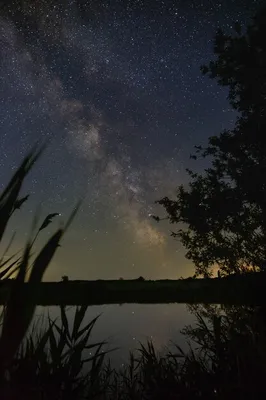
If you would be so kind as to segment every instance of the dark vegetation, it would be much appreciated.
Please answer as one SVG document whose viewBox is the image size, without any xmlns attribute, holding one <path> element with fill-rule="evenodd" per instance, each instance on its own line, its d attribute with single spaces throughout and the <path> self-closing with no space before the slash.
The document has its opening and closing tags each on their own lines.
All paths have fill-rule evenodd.
<svg viewBox="0 0 266 400">
<path fill-rule="evenodd" d="M 42 282 L 33 286 L 27 283 L 24 284 L 23 289 L 24 294 L 34 300 L 35 304 L 44 305 L 79 305 L 83 304 L 92 305 L 111 304 L 134 303 L 145 303 L 152 304 L 177 302 L 180 303 L 196 303 L 215 304 L 219 303 L 228 304 L 262 304 L 266 303 L 265 295 L 266 279 L 266 273 L 248 273 L 250 274 L 234 275 L 222 278 L 189 279 L 171 280 L 114 280 L 80 281 L 63 280 L 62 282 Z M 10 289 L 15 282 L 10 280 L 2 283 L 0 287 L 0 304 L 4 304 Z"/>
<path fill-rule="evenodd" d="M 258 12 L 252 23 L 244 33 L 239 24 L 235 24 L 235 34 L 231 36 L 219 31 L 215 38 L 214 51 L 216 59 L 207 66 L 202 67 L 202 72 L 229 89 L 229 100 L 232 107 L 239 113 L 233 130 L 225 130 L 218 136 L 209 137 L 207 148 L 196 146 L 196 153 L 191 157 L 196 160 L 200 158 L 206 159 L 208 166 L 203 174 L 188 170 L 190 181 L 187 187 L 182 185 L 178 187 L 176 199 L 163 198 L 159 202 L 165 209 L 170 223 L 179 225 L 179 229 L 171 234 L 179 238 L 187 250 L 186 256 L 195 264 L 197 275 L 211 276 L 212 266 L 218 266 L 222 274 L 241 273 L 250 269 L 264 271 L 266 267 L 266 151 L 266 68 L 266 7 Z"/>
<path fill-rule="evenodd" d="M 36 325 L 26 337 L 0 381 L 1 399 L 76 399 L 113 399 L 185 399 L 234 399 L 238 396 L 243 399 L 255 399 L 264 398 L 266 394 L 264 379 L 266 368 L 265 308 L 261 307 L 232 306 L 222 308 L 218 306 L 189 306 L 189 310 L 195 314 L 197 323 L 192 326 L 186 326 L 183 331 L 192 346 L 186 353 L 178 345 L 174 345 L 159 353 L 155 349 L 152 343 L 140 344 L 136 353 L 131 353 L 127 364 L 120 369 L 113 369 L 104 342 L 91 344 L 90 335 L 97 318 L 85 325 L 84 321 L 87 305 L 77 309 L 72 330 L 70 326 L 63 306 L 61 308 L 61 318 L 59 322 L 48 320 L 47 327 L 40 331 Z"/>
<path fill-rule="evenodd" d="M 31 234 L 22 253 L 9 256 L 12 237 L 0 261 L 0 275 L 3 290 L 9 285 L 1 317 L 0 356 L 0 398 L 5 400 L 14 399 L 47 399 L 51 400 L 98 399 L 256 399 L 265 398 L 266 348 L 266 315 L 262 297 L 259 306 L 250 305 L 210 306 L 189 306 L 197 320 L 196 326 L 187 326 L 183 332 L 195 345 L 186 354 L 178 346 L 158 355 L 151 342 L 140 346 L 137 356 L 131 354 L 127 365 L 121 370 L 114 370 L 108 361 L 104 342 L 90 343 L 91 331 L 98 318 L 85 324 L 87 305 L 77 307 L 72 330 L 63 305 L 60 322 L 49 319 L 45 327 L 39 329 L 35 324 L 28 334 L 36 306 L 35 299 L 43 286 L 42 277 L 78 208 L 77 206 L 64 227 L 58 229 L 36 255 L 33 250 L 36 240 L 58 214 L 54 213 L 47 216 L 41 225 L 36 217 Z M 217 78 L 221 85 L 229 86 L 231 103 L 240 113 L 234 130 L 224 132 L 218 137 L 211 137 L 207 149 L 198 148 L 197 156 L 211 156 L 212 162 L 211 167 L 205 171 L 205 176 L 190 172 L 191 182 L 188 189 L 179 186 L 177 201 L 165 198 L 160 201 L 167 211 L 170 222 L 183 224 L 176 234 L 188 250 L 187 256 L 195 263 L 197 275 L 209 276 L 212 266 L 218 265 L 225 278 L 197 280 L 191 279 L 178 281 L 179 288 L 185 284 L 187 293 L 195 285 L 204 285 L 204 294 L 213 289 L 217 294 L 223 285 L 223 295 L 229 297 L 234 294 L 236 304 L 244 288 L 245 296 L 263 292 L 265 271 L 266 229 L 266 189 L 265 185 L 266 161 L 265 117 L 266 89 L 266 43 L 264 39 L 266 27 L 266 11 L 260 11 L 246 35 L 241 34 L 240 27 L 236 24 L 236 37 L 229 37 L 218 31 L 214 51 L 219 58 L 202 71 Z M 24 179 L 41 154 L 43 149 L 34 148 L 24 160 L 0 197 L 0 240 L 1 244 L 11 217 L 28 198 L 20 194 Z M 160 292 L 160 285 L 165 285 L 170 294 L 171 282 L 149 282 L 142 278 L 135 281 L 100 281 L 92 283 L 99 293 L 108 287 L 114 292 L 126 292 L 127 285 L 139 287 L 137 291 L 146 293 L 149 285 L 156 292 Z M 75 284 L 65 279 L 57 284 L 67 291 Z M 14 277 L 12 282 L 6 281 L 9 277 Z M 251 268 L 255 273 L 248 273 Z"/>
</svg>

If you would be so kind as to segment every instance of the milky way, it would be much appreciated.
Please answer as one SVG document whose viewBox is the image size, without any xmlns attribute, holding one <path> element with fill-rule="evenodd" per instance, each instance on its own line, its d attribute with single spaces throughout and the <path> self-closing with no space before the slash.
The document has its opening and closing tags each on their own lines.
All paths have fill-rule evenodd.
<svg viewBox="0 0 266 400">
<path fill-rule="evenodd" d="M 30 201 L 22 214 L 17 214 L 14 226 L 18 232 L 17 246 L 23 244 L 27 224 L 39 204 L 44 212 L 61 212 L 63 217 L 68 215 L 79 198 L 84 197 L 83 205 L 47 275 L 47 279 L 59 279 L 64 272 L 74 279 L 134 277 L 141 275 L 151 278 L 189 276 L 192 270 L 179 244 L 169 237 L 169 226 L 158 224 L 150 218 L 151 214 L 162 211 L 153 205 L 161 196 L 174 194 L 177 185 L 186 182 L 185 167 L 197 168 L 189 158 L 194 145 L 204 143 L 209 135 L 216 134 L 233 123 L 236 118 L 226 99 L 228 93 L 208 78 L 201 75 L 199 67 L 213 58 L 212 42 L 218 26 L 231 33 L 234 20 L 246 23 L 261 1 L 152 1 L 122 1 L 99 2 L 66 1 L 61 3 L 43 0 L 35 7 L 36 1 L 27 2 L 21 13 L 8 1 L 9 8 L 0 15 L 0 90 L 1 184 L 5 183 L 26 152 L 37 140 L 51 139 L 50 145 L 28 180 L 25 190 L 33 194 Z"/>
</svg>

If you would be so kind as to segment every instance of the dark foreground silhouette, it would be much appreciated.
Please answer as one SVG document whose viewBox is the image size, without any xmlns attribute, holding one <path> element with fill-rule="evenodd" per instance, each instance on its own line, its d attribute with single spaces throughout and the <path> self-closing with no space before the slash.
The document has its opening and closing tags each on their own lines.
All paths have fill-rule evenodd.
<svg viewBox="0 0 266 400">
<path fill-rule="evenodd" d="M 266 303 L 265 291 L 266 283 L 266 273 L 252 273 L 240 275 L 234 275 L 224 278 L 208 279 L 210 278 L 202 279 L 162 280 L 149 281 L 129 280 L 113 280 L 79 281 L 43 282 L 34 284 L 26 283 L 22 286 L 23 297 L 29 299 L 39 305 L 79 305 L 83 304 L 90 305 L 110 304 L 133 303 L 148 303 L 152 304 L 177 302 L 182 303 L 198 303 L 213 304 L 217 303 L 230 304 L 247 304 L 260 305 Z M 0 301 L 3 305 L 7 298 L 11 288 L 16 283 L 10 279 L 9 281 L 3 281 L 0 285 Z"/>
<path fill-rule="evenodd" d="M 191 349 L 186 353 L 177 345 L 161 353 L 156 352 L 152 343 L 140 344 L 137 353 L 129 355 L 128 362 L 120 371 L 113 369 L 104 343 L 91 343 L 90 336 L 97 319 L 83 325 L 87 307 L 77 308 L 72 330 L 70 326 L 64 308 L 61 306 L 61 322 L 48 320 L 46 328 L 40 333 L 36 325 L 23 342 L 16 355 L 0 374 L 0 385 L 1 399 L 32 399 L 36 400 L 43 399 L 55 400 L 60 399 L 74 400 L 85 399 L 130 399 L 134 400 L 143 399 L 259 399 L 266 395 L 265 377 L 266 369 L 266 342 L 265 307 L 230 306 L 226 307 L 196 305 L 187 307 L 196 317 L 197 325 L 184 327 L 183 333 L 192 345 Z"/>
</svg>

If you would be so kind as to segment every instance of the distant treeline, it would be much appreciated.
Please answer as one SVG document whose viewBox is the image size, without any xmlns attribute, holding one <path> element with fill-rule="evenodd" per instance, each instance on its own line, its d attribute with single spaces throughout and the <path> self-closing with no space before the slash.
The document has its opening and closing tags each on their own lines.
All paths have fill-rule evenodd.
<svg viewBox="0 0 266 400">
<path fill-rule="evenodd" d="M 224 278 L 202 279 L 195 279 L 191 278 L 176 280 L 146 280 L 142 281 L 134 280 L 104 280 L 86 281 L 78 280 L 63 282 L 44 282 L 33 285 L 29 283 L 25 283 L 23 289 L 25 294 L 30 300 L 35 299 L 36 304 L 46 305 L 69 304 L 86 304 L 90 305 L 107 304 L 138 303 L 171 303 L 175 302 L 184 303 L 212 303 L 235 304 L 264 304 L 265 300 L 266 273 L 250 273 L 241 275 L 232 275 Z M 9 289 L 12 285 L 12 281 L 7 281 L 2 283 L 2 287 L 0 291 L 0 301 L 3 303 L 7 297 Z"/>
</svg>

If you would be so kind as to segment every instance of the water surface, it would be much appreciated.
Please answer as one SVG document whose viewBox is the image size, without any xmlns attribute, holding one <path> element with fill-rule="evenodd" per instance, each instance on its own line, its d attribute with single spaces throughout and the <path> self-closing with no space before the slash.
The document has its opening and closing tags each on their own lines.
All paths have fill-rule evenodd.
<svg viewBox="0 0 266 400">
<path fill-rule="evenodd" d="M 135 350 L 139 346 L 139 342 L 145 343 L 152 338 L 154 345 L 157 350 L 162 350 L 166 345 L 170 345 L 172 341 L 176 343 L 185 349 L 187 346 L 185 337 L 179 332 L 188 324 L 194 324 L 195 318 L 188 310 L 187 305 L 174 303 L 175 304 L 155 304 L 157 305 L 139 304 L 107 305 L 99 306 L 89 306 L 84 321 L 84 325 L 92 319 L 101 314 L 92 333 L 91 341 L 99 342 L 97 341 L 108 340 L 108 349 L 119 348 L 110 354 L 111 359 L 113 364 L 117 366 L 121 365 L 128 360 L 129 351 Z M 37 306 L 35 316 L 35 322 L 44 316 L 43 324 L 47 320 L 48 314 L 52 320 L 56 318 L 60 321 L 60 310 L 58 306 L 46 307 Z M 70 326 L 72 325 L 76 306 L 66 307 L 66 310 Z"/>
</svg>

